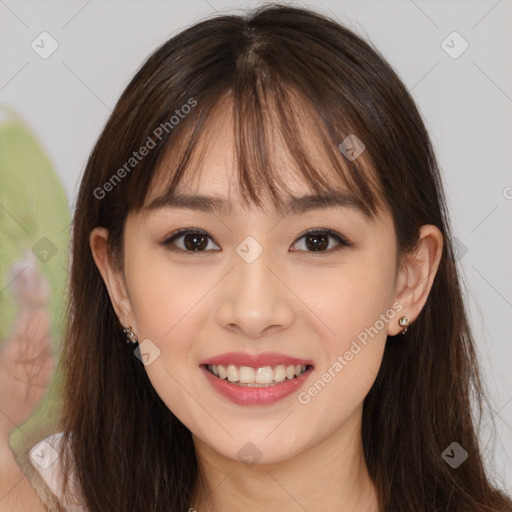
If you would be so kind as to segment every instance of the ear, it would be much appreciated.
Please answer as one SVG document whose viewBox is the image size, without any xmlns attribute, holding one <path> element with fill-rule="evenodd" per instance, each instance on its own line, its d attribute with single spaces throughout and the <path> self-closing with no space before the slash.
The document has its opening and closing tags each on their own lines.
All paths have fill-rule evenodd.
<svg viewBox="0 0 512 512">
<path fill-rule="evenodd" d="M 443 247 L 443 235 L 437 227 L 432 225 L 424 225 L 420 228 L 418 244 L 413 252 L 407 255 L 397 275 L 395 300 L 403 306 L 399 316 L 406 316 L 411 324 L 417 318 L 425 304 L 431 289 L 440 263 Z M 403 330 L 397 321 L 388 323 L 388 335 L 394 336 Z"/>
<path fill-rule="evenodd" d="M 97 227 L 91 231 L 89 239 L 92 254 L 97 267 L 105 283 L 112 304 L 115 312 L 122 326 L 132 325 L 134 331 L 136 332 L 136 327 L 134 323 L 134 317 L 126 288 L 124 277 L 122 271 L 113 264 L 112 257 L 108 242 L 109 233 L 107 229 L 102 227 Z"/>
</svg>

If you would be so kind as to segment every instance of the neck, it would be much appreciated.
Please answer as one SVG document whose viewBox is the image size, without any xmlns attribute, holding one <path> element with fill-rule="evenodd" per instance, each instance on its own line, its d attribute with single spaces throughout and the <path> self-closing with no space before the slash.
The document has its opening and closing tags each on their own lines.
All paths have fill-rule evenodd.
<svg viewBox="0 0 512 512">
<path fill-rule="evenodd" d="M 197 482 L 193 509 L 202 512 L 215 512 L 245 509 L 257 512 L 295 512 L 301 509 L 313 512 L 319 510 L 335 510 L 339 512 L 353 512 L 363 510 L 367 512 L 379 512 L 375 488 L 368 472 L 363 450 L 361 434 L 361 408 L 333 434 L 312 447 L 286 460 L 268 464 L 249 465 L 223 456 L 197 438 L 193 436 L 203 487 Z"/>
</svg>

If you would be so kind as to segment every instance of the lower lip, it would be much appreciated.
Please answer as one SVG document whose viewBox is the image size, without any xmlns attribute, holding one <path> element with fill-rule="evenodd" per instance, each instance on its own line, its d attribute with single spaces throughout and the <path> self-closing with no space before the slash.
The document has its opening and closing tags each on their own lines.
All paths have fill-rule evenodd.
<svg viewBox="0 0 512 512">
<path fill-rule="evenodd" d="M 284 398 L 300 388 L 312 372 L 313 367 L 308 368 L 305 372 L 298 377 L 291 379 L 287 379 L 281 383 L 266 387 L 249 387 L 236 385 L 227 380 L 218 378 L 214 375 L 204 366 L 200 366 L 210 384 L 218 393 L 239 405 L 265 405 L 274 403 Z"/>
</svg>

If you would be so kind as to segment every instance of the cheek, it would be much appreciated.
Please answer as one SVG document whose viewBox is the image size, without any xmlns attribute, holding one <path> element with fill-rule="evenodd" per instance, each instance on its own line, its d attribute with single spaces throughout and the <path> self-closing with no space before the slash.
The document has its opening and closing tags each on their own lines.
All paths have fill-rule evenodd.
<svg viewBox="0 0 512 512">
<path fill-rule="evenodd" d="M 152 342 L 146 345 L 151 358 L 145 369 L 153 387 L 171 410 L 187 424 L 194 415 L 195 402 L 190 400 L 190 383 L 195 369 L 190 363 L 191 356 L 201 323 L 197 317 L 202 308 L 193 306 L 206 294 L 211 285 L 207 280 L 198 278 L 197 269 L 193 274 L 171 263 L 161 254 L 151 254 L 151 251 L 143 252 L 135 249 L 125 263 L 126 282 L 140 343 L 148 339 Z"/>
<path fill-rule="evenodd" d="M 185 316 L 189 313 L 193 313 L 192 309 L 194 304 L 208 289 L 205 283 L 197 278 L 197 271 L 195 274 L 188 272 L 181 267 L 172 264 L 160 253 L 153 254 L 149 251 L 142 251 L 138 252 L 135 250 L 125 264 L 127 289 L 139 332 L 142 336 L 162 340 L 169 336 L 175 325 Z"/>
<path fill-rule="evenodd" d="M 322 338 L 322 344 L 317 351 L 321 364 L 317 372 L 317 385 L 305 390 L 304 403 L 322 393 L 323 397 L 318 402 L 325 400 L 345 404 L 337 410 L 342 415 L 358 406 L 369 391 L 379 370 L 387 337 L 387 326 L 389 322 L 397 321 L 398 314 L 393 307 L 394 279 L 394 259 L 381 253 L 366 256 L 362 253 L 360 258 L 335 272 L 331 272 L 329 283 L 317 288 L 317 292 L 311 298 L 311 305 L 314 312 L 328 328 Z"/>
<path fill-rule="evenodd" d="M 393 258 L 381 252 L 360 252 L 356 258 L 347 259 L 347 263 L 336 268 L 325 268 L 319 272 L 297 282 L 295 288 L 302 297 L 307 297 L 306 303 L 311 308 L 311 314 L 316 316 L 326 326 L 324 339 L 329 345 L 330 349 L 342 350 L 361 333 L 374 326 L 385 336 L 386 331 L 381 315 L 389 311 L 393 303 L 395 270 Z"/>
</svg>

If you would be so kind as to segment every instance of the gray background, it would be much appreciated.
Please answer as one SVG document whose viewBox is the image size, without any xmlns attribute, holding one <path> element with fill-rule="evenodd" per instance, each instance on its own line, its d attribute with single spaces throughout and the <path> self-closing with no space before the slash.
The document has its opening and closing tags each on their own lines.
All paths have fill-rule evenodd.
<svg viewBox="0 0 512 512">
<path fill-rule="evenodd" d="M 421 109 L 432 137 L 443 172 L 455 232 L 459 242 L 459 261 L 466 281 L 471 318 L 493 409 L 487 413 L 480 432 L 483 445 L 491 449 L 488 463 L 502 477 L 496 482 L 512 496 L 512 374 L 512 344 L 510 338 L 512 322 L 512 175 L 510 171 L 512 134 L 511 1 L 502 0 L 478 1 L 325 1 L 288 3 L 309 6 L 333 16 L 373 42 L 396 69 Z M 230 12 L 257 5 L 262 2 L 216 0 L 168 1 L 42 1 L 0 0 L 0 102 L 15 108 L 41 140 L 66 188 L 71 209 L 88 154 L 119 95 L 146 56 L 169 37 L 194 22 L 216 12 Z M 30 45 L 44 30 L 58 42 L 58 48 L 48 59 L 42 59 Z M 469 48 L 456 59 L 448 55 L 440 44 L 455 30 L 469 43 Z M 452 37 L 447 40 L 454 53 L 461 48 L 461 42 Z M 496 423 L 498 437 L 492 436 L 491 419 Z"/>
</svg>

